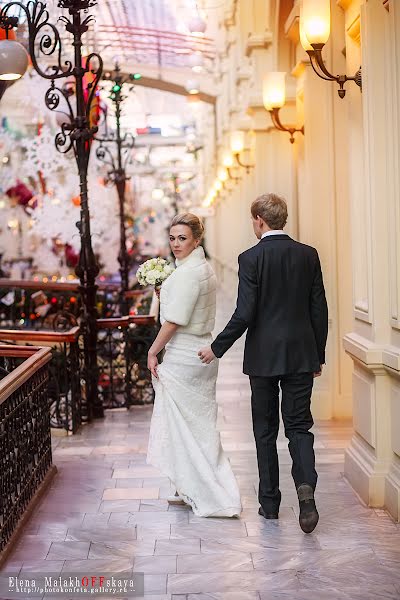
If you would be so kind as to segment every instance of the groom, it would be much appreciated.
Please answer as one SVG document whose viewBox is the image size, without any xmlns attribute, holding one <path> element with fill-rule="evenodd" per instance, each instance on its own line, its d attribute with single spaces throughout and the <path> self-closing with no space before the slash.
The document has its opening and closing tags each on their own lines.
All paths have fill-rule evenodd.
<svg viewBox="0 0 400 600">
<path fill-rule="evenodd" d="M 279 386 L 282 393 L 281 412 L 292 461 L 292 474 L 298 495 L 300 511 L 299 522 L 305 534 L 313 531 L 319 519 L 314 498 L 317 477 L 313 445 L 314 437 L 310 430 L 313 425 L 310 403 L 314 377 L 320 376 L 325 359 L 325 350 L 328 328 L 328 313 L 320 263 L 317 251 L 290 238 L 283 230 L 287 220 L 287 205 L 283 199 L 273 193 L 260 196 L 250 205 L 254 232 L 260 242 L 239 256 L 239 283 L 236 309 L 229 322 L 210 346 L 199 350 L 199 359 L 208 364 L 216 357 L 221 357 L 247 329 L 244 357 L 244 373 L 250 375 L 252 414 L 260 480 L 259 487 L 259 514 L 268 519 L 277 519 L 281 498 L 279 487 L 279 469 L 276 443 L 279 427 Z"/>
</svg>

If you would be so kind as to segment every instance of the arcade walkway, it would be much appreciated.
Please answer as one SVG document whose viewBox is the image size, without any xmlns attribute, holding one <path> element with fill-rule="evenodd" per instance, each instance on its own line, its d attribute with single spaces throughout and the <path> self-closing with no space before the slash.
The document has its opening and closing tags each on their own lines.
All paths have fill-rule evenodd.
<svg viewBox="0 0 400 600">
<path fill-rule="evenodd" d="M 220 408 L 219 423 L 224 446 L 228 453 L 241 488 L 244 510 L 240 520 L 199 519 L 184 507 L 169 507 L 165 499 L 170 492 L 168 480 L 145 463 L 146 444 L 152 408 L 108 413 L 105 419 L 83 429 L 78 436 L 54 439 L 54 459 L 58 472 L 50 489 L 37 508 L 4 569 L 29 578 L 35 572 L 83 572 L 92 574 L 106 572 L 145 572 L 146 600 L 371 600 L 400 598 L 400 528 L 382 511 L 369 509 L 362 505 L 343 478 L 343 450 L 350 436 L 350 422 L 318 423 L 315 429 L 319 483 L 317 499 L 321 522 L 313 534 L 306 536 L 300 530 L 297 521 L 297 501 L 290 474 L 290 461 L 282 431 L 279 443 L 282 471 L 283 499 L 279 522 L 268 522 L 258 516 L 256 495 L 257 469 L 250 419 L 248 380 L 241 374 L 241 343 L 221 362 L 218 395 Z M 220 326 L 224 323 L 231 307 L 226 306 L 219 319 Z"/>
</svg>

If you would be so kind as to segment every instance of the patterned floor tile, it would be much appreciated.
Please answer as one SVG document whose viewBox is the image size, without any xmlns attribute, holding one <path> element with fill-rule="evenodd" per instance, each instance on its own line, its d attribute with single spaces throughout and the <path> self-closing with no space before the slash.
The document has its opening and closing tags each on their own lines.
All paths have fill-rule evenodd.
<svg viewBox="0 0 400 600">
<path fill-rule="evenodd" d="M 258 473 L 251 419 L 249 382 L 241 373 L 244 340 L 240 340 L 220 362 L 217 395 L 219 406 L 217 421 L 223 443 L 240 486 L 243 512 L 239 520 L 198 518 L 187 508 L 168 505 L 166 498 L 174 491 L 168 478 L 145 462 L 152 406 L 132 407 L 128 412 L 107 410 L 105 418 L 87 425 L 74 436 L 53 439 L 54 460 L 59 472 L 26 525 L 3 570 L 7 567 L 14 573 L 40 571 L 43 565 L 64 573 L 100 574 L 106 572 L 129 574 L 136 570 L 145 572 L 145 600 L 400 600 L 400 524 L 394 524 L 385 511 L 368 508 L 360 502 L 343 476 L 344 451 L 352 434 L 351 422 L 316 421 L 314 428 L 318 472 L 319 476 L 316 498 L 321 520 L 312 535 L 304 535 L 298 524 L 298 501 L 291 475 L 291 461 L 282 426 L 278 438 L 282 499 L 279 521 L 267 521 L 258 515 Z M 220 304 L 217 329 L 229 320 L 231 308 L 225 300 Z"/>
</svg>

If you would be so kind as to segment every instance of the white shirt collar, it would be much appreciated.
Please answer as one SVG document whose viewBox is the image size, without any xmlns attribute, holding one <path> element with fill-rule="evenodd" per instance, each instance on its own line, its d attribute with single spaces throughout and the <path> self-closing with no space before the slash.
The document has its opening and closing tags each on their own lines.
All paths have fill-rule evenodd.
<svg viewBox="0 0 400 600">
<path fill-rule="evenodd" d="M 277 235 L 286 235 L 284 231 L 282 230 L 269 230 L 271 231 L 264 232 L 261 237 L 261 239 L 262 239 L 268 236 Z"/>
</svg>

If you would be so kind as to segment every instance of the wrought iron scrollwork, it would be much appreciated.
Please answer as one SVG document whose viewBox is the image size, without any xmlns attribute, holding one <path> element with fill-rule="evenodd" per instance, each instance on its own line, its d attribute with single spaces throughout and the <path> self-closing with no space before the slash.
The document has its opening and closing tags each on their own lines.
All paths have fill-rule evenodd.
<svg viewBox="0 0 400 600">
<path fill-rule="evenodd" d="M 70 76 L 73 72 L 73 65 L 69 60 L 62 64 L 62 48 L 60 35 L 55 25 L 49 22 L 49 13 L 46 8 L 46 4 L 40 1 L 30 0 L 25 6 L 22 2 L 18 2 L 13 1 L 6 4 L 1 11 L 2 18 L 7 18 L 9 11 L 17 6 L 26 16 L 29 33 L 29 51 L 33 66 L 40 76 L 46 79 L 53 80 Z M 36 46 L 42 55 L 49 56 L 56 54 L 56 63 L 50 67 L 51 73 L 41 68 L 37 60 L 36 53 Z"/>
<path fill-rule="evenodd" d="M 108 80 L 114 82 L 110 97 L 114 104 L 116 131 L 109 131 L 107 118 L 104 119 L 104 135 L 97 135 L 96 139 L 99 143 L 96 153 L 98 160 L 109 168 L 106 180 L 107 184 L 114 185 L 117 190 L 119 201 L 120 233 L 120 248 L 118 256 L 120 267 L 121 282 L 120 311 L 122 315 L 126 315 L 128 308 L 125 293 L 129 288 L 129 281 L 130 259 L 126 245 L 125 212 L 125 201 L 126 183 L 130 178 L 127 174 L 126 167 L 132 159 L 132 150 L 135 144 L 135 137 L 127 131 L 124 135 L 121 131 L 121 106 L 125 98 L 123 94 L 123 86 L 129 82 L 129 87 L 133 87 L 131 78 L 122 75 L 119 65 L 116 64 L 113 76 L 109 75 Z M 114 146 L 114 152 L 110 151 L 110 146 Z"/>
<path fill-rule="evenodd" d="M 80 289 L 82 300 L 81 322 L 84 335 L 85 378 L 88 402 L 89 420 L 93 416 L 102 417 L 104 413 L 98 398 L 97 387 L 98 372 L 96 346 L 97 342 L 96 279 L 99 270 L 92 247 L 88 198 L 87 173 L 92 140 L 98 128 L 96 120 L 92 118 L 92 111 L 97 86 L 102 76 L 103 62 L 100 54 L 92 53 L 86 57 L 82 57 L 82 37 L 88 30 L 94 19 L 91 15 L 81 15 L 97 4 L 97 0 L 58 0 L 57 7 L 68 10 L 68 15 L 61 15 L 60 21 L 73 38 L 74 60 L 63 60 L 63 48 L 60 34 L 56 26 L 49 22 L 49 13 L 44 2 L 37 0 L 30 0 L 26 6 L 20 1 L 9 1 L 0 11 L 0 26 L 10 20 L 9 14 L 13 8 L 18 7 L 26 16 L 29 38 L 29 51 L 33 66 L 40 76 L 51 82 L 45 97 L 47 108 L 66 114 L 67 118 L 55 138 L 55 145 L 58 151 L 65 153 L 73 149 L 78 167 L 80 182 L 81 215 L 78 227 L 81 239 L 81 252 L 76 272 L 81 281 Z M 74 91 L 76 99 L 76 111 L 70 102 L 71 90 L 70 79 L 74 79 Z M 40 54 L 46 59 L 46 69 L 39 64 Z M 48 67 L 48 58 L 54 56 L 54 63 Z M 61 79 L 66 82 L 64 86 L 56 85 Z M 65 101 L 66 111 L 62 110 L 61 101 Z"/>
<path fill-rule="evenodd" d="M 109 167 L 110 167 L 110 171 L 108 172 L 107 183 L 114 185 L 114 182 L 112 178 L 112 174 L 116 171 L 115 161 L 114 160 L 114 156 L 108 147 L 104 145 L 104 141 L 100 139 L 100 145 L 96 149 L 96 156 L 100 162 Z"/>
</svg>

